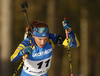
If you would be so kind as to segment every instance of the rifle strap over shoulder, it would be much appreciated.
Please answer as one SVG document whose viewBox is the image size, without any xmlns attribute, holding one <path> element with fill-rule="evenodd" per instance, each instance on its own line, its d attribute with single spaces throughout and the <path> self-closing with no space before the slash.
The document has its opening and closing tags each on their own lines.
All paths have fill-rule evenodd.
<svg viewBox="0 0 100 76">
<path fill-rule="evenodd" d="M 54 49 L 55 46 L 52 40 L 50 39 L 49 38 L 48 42 Z"/>
</svg>

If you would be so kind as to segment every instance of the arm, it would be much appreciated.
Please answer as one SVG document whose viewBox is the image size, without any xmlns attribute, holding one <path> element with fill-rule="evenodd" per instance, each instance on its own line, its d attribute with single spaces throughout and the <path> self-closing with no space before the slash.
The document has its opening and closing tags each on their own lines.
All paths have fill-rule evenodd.
<svg viewBox="0 0 100 76">
<path fill-rule="evenodd" d="M 79 46 L 79 42 L 76 35 L 75 34 L 72 30 L 71 28 L 71 24 L 66 20 L 62 22 L 63 26 L 63 27 L 65 30 L 65 32 L 66 30 L 68 34 L 67 34 L 69 38 L 68 39 L 69 39 L 69 43 L 67 41 L 67 38 L 65 38 L 57 34 L 50 34 L 49 36 L 49 40 L 50 38 L 53 42 L 55 46 L 55 44 L 60 45 L 64 45 L 66 47 L 69 45 L 71 47 L 78 47 Z"/>
<path fill-rule="evenodd" d="M 11 62 L 16 62 L 17 61 L 24 55 L 22 51 L 23 49 L 24 51 L 25 47 L 29 45 L 29 41 L 27 37 L 26 39 L 21 42 L 13 54 L 10 58 Z"/>
<path fill-rule="evenodd" d="M 65 19 L 66 20 L 62 21 L 63 27 L 65 29 L 66 37 L 68 37 L 64 40 L 63 44 L 64 46 L 77 47 L 79 46 L 79 42 L 76 35 L 75 34 L 72 30 L 71 28 L 71 24 Z M 69 44 L 67 41 L 68 38 Z"/>
<path fill-rule="evenodd" d="M 69 46 L 72 47 L 78 47 L 79 46 L 79 42 L 76 35 L 75 34 L 72 30 L 72 28 L 69 33 L 68 31 L 69 39 Z M 67 39 L 64 40 L 62 45 L 67 46 L 68 46 Z"/>
<path fill-rule="evenodd" d="M 57 34 L 50 34 L 49 39 L 51 39 L 53 41 L 54 45 L 57 44 L 55 45 L 60 45 L 60 46 L 64 45 L 65 47 L 68 46 L 67 39 Z M 68 31 L 69 39 L 69 46 L 72 47 L 78 47 L 79 46 L 79 42 L 76 35 L 72 30 L 72 28 L 69 33 Z"/>
<path fill-rule="evenodd" d="M 26 47 L 22 44 L 19 44 L 19 45 L 13 54 L 10 58 L 10 59 L 11 62 L 15 62 L 19 60 L 21 57 L 22 56 L 23 56 L 22 52 L 19 51 L 21 51 Z"/>
<path fill-rule="evenodd" d="M 65 47 L 68 46 L 67 39 L 57 34 L 51 34 L 50 32 L 49 39 L 51 39 L 53 41 L 54 45 L 56 45 L 60 46 L 64 45 Z M 79 42 L 77 38 L 77 37 L 72 30 L 68 33 L 69 35 L 69 46 L 72 47 L 78 47 L 79 46 Z"/>
</svg>

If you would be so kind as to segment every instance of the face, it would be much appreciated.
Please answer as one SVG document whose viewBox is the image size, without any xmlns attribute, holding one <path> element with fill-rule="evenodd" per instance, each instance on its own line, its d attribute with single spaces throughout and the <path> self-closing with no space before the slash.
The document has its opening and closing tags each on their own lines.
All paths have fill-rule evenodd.
<svg viewBox="0 0 100 76">
<path fill-rule="evenodd" d="M 42 48 L 48 40 L 48 37 L 39 37 L 33 36 L 33 38 L 34 38 L 36 43 L 38 47 Z"/>
</svg>

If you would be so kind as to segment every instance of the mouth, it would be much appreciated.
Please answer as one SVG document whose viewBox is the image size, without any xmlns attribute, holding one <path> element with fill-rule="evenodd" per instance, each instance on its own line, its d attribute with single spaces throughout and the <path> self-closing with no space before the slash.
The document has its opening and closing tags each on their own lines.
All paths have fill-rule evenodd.
<svg viewBox="0 0 100 76">
<path fill-rule="evenodd" d="M 41 47 L 45 46 L 43 45 L 43 44 L 39 46 Z"/>
</svg>

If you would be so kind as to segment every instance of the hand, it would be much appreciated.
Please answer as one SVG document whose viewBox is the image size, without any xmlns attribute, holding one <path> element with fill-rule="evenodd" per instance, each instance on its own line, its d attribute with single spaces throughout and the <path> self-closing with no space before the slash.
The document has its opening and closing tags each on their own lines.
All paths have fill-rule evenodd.
<svg viewBox="0 0 100 76">
<path fill-rule="evenodd" d="M 22 50 L 22 53 L 25 54 L 29 55 L 32 54 L 32 50 L 30 46 L 27 46 L 26 48 Z"/>
<path fill-rule="evenodd" d="M 71 28 L 71 24 L 66 20 L 63 20 L 65 21 L 62 21 L 63 28 L 66 30 L 69 30 L 67 29 Z"/>
</svg>

